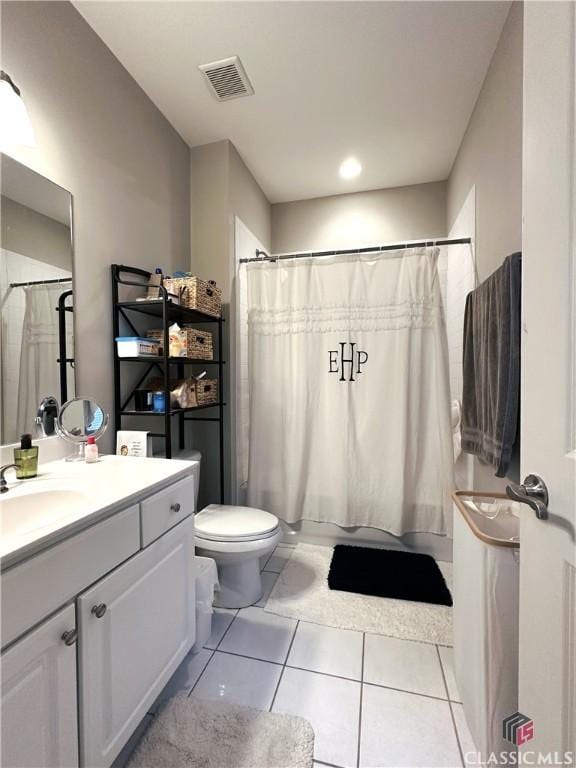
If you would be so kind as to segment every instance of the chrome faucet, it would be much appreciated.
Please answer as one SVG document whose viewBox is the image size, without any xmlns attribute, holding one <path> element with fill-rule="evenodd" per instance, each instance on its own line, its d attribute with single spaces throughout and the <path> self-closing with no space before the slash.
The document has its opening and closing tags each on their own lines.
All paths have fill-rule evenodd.
<svg viewBox="0 0 576 768">
<path fill-rule="evenodd" d="M 6 481 L 5 476 L 6 471 L 12 468 L 16 469 L 18 465 L 14 464 L 8 464 L 0 467 L 0 494 L 8 492 L 10 490 L 8 486 Z"/>
</svg>

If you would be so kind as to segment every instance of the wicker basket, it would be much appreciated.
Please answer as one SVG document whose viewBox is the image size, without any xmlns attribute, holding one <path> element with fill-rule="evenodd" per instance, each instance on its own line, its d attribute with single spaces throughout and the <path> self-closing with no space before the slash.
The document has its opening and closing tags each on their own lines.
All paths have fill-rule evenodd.
<svg viewBox="0 0 576 768">
<path fill-rule="evenodd" d="M 182 330 L 186 336 L 187 357 L 202 360 L 214 360 L 213 333 L 204 331 L 185 326 Z"/>
<path fill-rule="evenodd" d="M 218 381 L 215 379 L 210 379 L 204 378 L 196 382 L 196 398 L 198 406 L 205 405 L 218 402 Z"/>
<path fill-rule="evenodd" d="M 184 289 L 181 292 L 180 304 L 190 309 L 194 309 L 206 314 L 216 317 L 221 317 L 222 291 L 216 285 L 215 281 L 205 281 L 195 277 L 187 277 L 185 278 L 173 278 L 169 281 L 170 287 L 166 286 L 171 293 L 180 293 L 180 289 Z"/>
<path fill-rule="evenodd" d="M 170 345 L 170 357 L 178 357 L 182 356 L 200 360 L 213 360 L 214 356 L 213 340 L 213 336 L 211 332 L 203 331 L 186 326 L 181 329 L 180 342 L 171 340 Z M 159 342 L 162 349 L 163 343 L 163 330 L 148 330 L 146 336 Z"/>
<path fill-rule="evenodd" d="M 218 381 L 215 379 L 208 379 L 204 378 L 199 380 L 192 378 L 181 380 L 170 380 L 170 402 L 171 408 L 191 408 L 218 402 Z M 163 379 L 159 377 L 154 377 L 148 381 L 147 387 L 154 391 L 163 391 L 164 385 Z"/>
</svg>

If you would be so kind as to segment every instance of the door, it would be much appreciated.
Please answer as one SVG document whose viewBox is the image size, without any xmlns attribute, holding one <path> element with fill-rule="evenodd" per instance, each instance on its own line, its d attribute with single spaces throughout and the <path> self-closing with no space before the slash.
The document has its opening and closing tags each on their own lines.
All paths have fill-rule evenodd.
<svg viewBox="0 0 576 768">
<path fill-rule="evenodd" d="M 1 745 L 0 764 L 6 768 L 68 768 L 78 765 L 78 744 L 75 611 L 73 606 L 68 606 L 17 642 L 1 656 Z"/>
<path fill-rule="evenodd" d="M 576 688 L 576 488 L 576 406 L 575 213 L 575 136 L 574 131 L 575 3 L 526 2 L 524 6 L 523 245 L 523 304 L 521 457 L 523 476 L 533 472 L 543 477 L 549 492 L 549 519 L 540 521 L 528 506 L 523 506 L 521 528 L 519 706 L 527 721 L 517 736 L 525 752 L 559 753 L 576 750 L 575 692 Z M 570 756 L 563 764 L 574 765 L 575 757 Z"/>
<path fill-rule="evenodd" d="M 79 653 L 80 705 L 80 740 L 82 765 L 91 768 L 110 765 L 195 641 L 195 593 L 193 567 L 194 540 L 193 518 L 188 518 L 80 596 L 78 600 L 78 611 L 80 635 Z"/>
</svg>

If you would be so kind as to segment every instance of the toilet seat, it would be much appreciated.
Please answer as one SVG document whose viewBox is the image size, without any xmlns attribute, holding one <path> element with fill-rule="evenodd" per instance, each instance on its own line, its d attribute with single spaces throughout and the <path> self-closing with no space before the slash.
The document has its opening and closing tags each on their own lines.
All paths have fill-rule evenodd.
<svg viewBox="0 0 576 768">
<path fill-rule="evenodd" d="M 240 506 L 211 504 L 195 515 L 195 536 L 199 539 L 216 542 L 251 542 L 271 538 L 277 535 L 279 526 L 277 517 L 261 509 Z"/>
</svg>

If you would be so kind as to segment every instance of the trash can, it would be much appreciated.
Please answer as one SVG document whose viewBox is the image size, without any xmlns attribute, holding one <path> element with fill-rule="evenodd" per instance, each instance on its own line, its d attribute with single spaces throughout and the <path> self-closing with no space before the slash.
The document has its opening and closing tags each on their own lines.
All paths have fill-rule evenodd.
<svg viewBox="0 0 576 768">
<path fill-rule="evenodd" d="M 212 558 L 195 556 L 194 560 L 196 593 L 196 640 L 191 653 L 198 653 L 209 639 L 211 634 L 214 592 L 219 586 L 216 564 Z"/>
<path fill-rule="evenodd" d="M 457 491 L 453 494 L 454 508 L 453 590 L 454 660 L 455 675 L 469 729 L 483 763 L 489 764 L 490 753 L 514 752 L 516 748 L 503 737 L 503 720 L 518 712 L 519 538 L 518 505 L 504 495 Z"/>
</svg>

